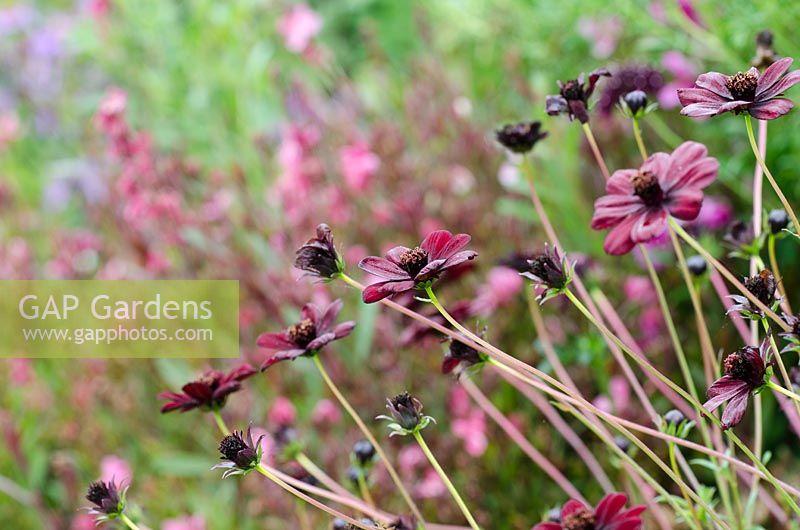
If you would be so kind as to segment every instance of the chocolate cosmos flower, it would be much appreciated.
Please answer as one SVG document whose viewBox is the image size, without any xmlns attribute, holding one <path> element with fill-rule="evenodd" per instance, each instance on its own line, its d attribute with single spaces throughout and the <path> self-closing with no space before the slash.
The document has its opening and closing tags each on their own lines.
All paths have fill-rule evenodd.
<svg viewBox="0 0 800 530">
<path fill-rule="evenodd" d="M 649 157 L 640 168 L 615 171 L 606 184 L 607 195 L 597 199 L 591 226 L 597 230 L 613 228 L 606 238 L 603 249 L 610 255 L 621 255 L 627 253 L 637 244 L 647 242 L 663 234 L 667 227 L 669 215 L 682 220 L 692 220 L 696 218 L 702 205 L 704 188 L 711 184 L 717 175 L 719 164 L 716 159 L 709 157 L 705 146 L 696 142 L 685 142 L 670 154 L 656 153 Z"/>
<path fill-rule="evenodd" d="M 310 303 L 304 306 L 301 313 L 301 321 L 291 326 L 282 332 L 261 334 L 257 340 L 258 346 L 271 350 L 275 349 L 276 353 L 262 364 L 261 371 L 265 370 L 276 363 L 285 360 L 293 360 L 301 356 L 309 356 L 316 353 L 330 342 L 343 338 L 350 334 L 355 326 L 355 321 L 348 321 L 335 325 L 335 321 L 344 304 L 338 299 L 329 305 L 322 308 Z"/>
<path fill-rule="evenodd" d="M 627 500 L 627 496 L 621 493 L 613 493 L 604 497 L 593 510 L 577 500 L 569 500 L 561 509 L 559 522 L 546 522 L 537 524 L 532 530 L 641 530 L 643 523 L 640 516 L 645 510 L 645 506 L 638 506 L 624 510 Z"/>
<path fill-rule="evenodd" d="M 453 234 L 445 230 L 439 230 L 428 234 L 419 246 L 412 249 L 401 246 L 395 247 L 388 251 L 385 258 L 370 256 L 363 259 L 359 264 L 360 269 L 386 280 L 368 286 L 363 292 L 362 296 L 364 303 L 373 303 L 389 296 L 411 290 L 426 282 L 434 280 L 447 270 L 476 257 L 477 253 L 470 250 L 460 250 L 469 243 L 471 237 L 467 234 Z"/>
<path fill-rule="evenodd" d="M 747 407 L 749 396 L 755 391 L 764 385 L 764 381 L 766 370 L 765 360 L 768 346 L 768 342 L 764 341 L 759 348 L 747 346 L 729 355 L 724 361 L 724 367 L 725 375 L 713 383 L 707 392 L 708 400 L 703 406 L 709 411 L 714 411 L 724 403 L 728 402 L 721 419 L 723 429 L 728 429 L 738 424 L 744 415 Z"/>
<path fill-rule="evenodd" d="M 496 138 L 499 143 L 511 151 L 517 153 L 525 153 L 531 150 L 538 141 L 546 137 L 548 133 L 541 130 L 541 123 L 537 121 L 535 122 L 524 122 L 513 124 L 508 124 L 497 130 L 495 133 Z"/>
<path fill-rule="evenodd" d="M 459 376 L 467 370 L 474 366 L 481 364 L 486 360 L 482 354 L 473 348 L 457 340 L 451 338 L 449 341 L 449 347 L 444 356 L 441 368 L 443 374 L 447 374 L 451 373 L 458 368 L 458 374 Z"/>
<path fill-rule="evenodd" d="M 258 372 L 248 364 L 243 364 L 227 374 L 214 370 L 207 372 L 197 380 L 183 385 L 181 393 L 171 392 L 162 392 L 158 397 L 169 401 L 161 407 L 161 412 L 165 413 L 177 410 L 184 412 L 197 408 L 202 408 L 210 410 L 217 410 L 224 406 L 227 396 L 241 389 L 241 382 Z"/>
<path fill-rule="evenodd" d="M 792 315 L 784 312 L 782 315 L 782 319 L 792 328 L 789 331 L 780 333 L 779 336 L 790 343 L 782 349 L 781 354 L 790 351 L 800 351 L 800 315 Z"/>
<path fill-rule="evenodd" d="M 772 273 L 768 269 L 764 269 L 757 274 L 744 280 L 744 285 L 747 290 L 764 305 L 771 309 L 776 305 L 779 300 L 775 297 L 777 285 L 776 281 Z M 763 315 L 762 310 L 748 298 L 742 295 L 728 295 L 736 303 L 728 309 L 727 313 L 736 311 L 744 318 L 759 320 Z"/>
<path fill-rule="evenodd" d="M 422 414 L 423 406 L 420 400 L 406 392 L 404 392 L 391 399 L 387 398 L 387 408 L 392 416 L 381 415 L 376 417 L 376 419 L 386 420 L 390 422 L 388 426 L 391 432 L 390 437 L 397 435 L 405 436 L 419 431 L 425 428 L 432 420 L 435 424 L 434 418 Z"/>
<path fill-rule="evenodd" d="M 546 99 L 546 111 L 548 115 L 555 116 L 566 112 L 571 120 L 576 119 L 582 123 L 587 123 L 589 119 L 588 112 L 588 102 L 595 89 L 597 83 L 601 76 L 611 77 L 610 72 L 603 67 L 590 73 L 586 83 L 583 72 L 577 79 L 564 82 L 558 81 L 560 95 L 549 95 Z"/>
<path fill-rule="evenodd" d="M 105 482 L 101 481 L 97 481 L 90 484 L 85 498 L 96 506 L 88 510 L 89 515 L 98 516 L 98 521 L 104 521 L 115 517 L 121 513 L 124 509 L 125 504 L 124 499 L 125 489 L 120 492 L 116 484 L 112 481 Z"/>
<path fill-rule="evenodd" d="M 771 120 L 788 113 L 794 105 L 791 100 L 779 97 L 789 88 L 800 82 L 800 69 L 784 75 L 794 60 L 790 58 L 783 58 L 770 65 L 761 75 L 755 66 L 747 71 L 730 76 L 716 72 L 701 74 L 695 82 L 695 87 L 678 89 L 678 96 L 683 107 L 681 114 L 692 117 L 713 116 L 731 111 L 737 114 L 747 112 L 756 119 Z"/>
<path fill-rule="evenodd" d="M 528 261 L 529 266 L 527 271 L 521 275 L 532 280 L 536 286 L 544 287 L 545 291 L 536 298 L 542 303 L 561 293 L 564 289 L 570 283 L 572 274 L 571 267 L 567 259 L 559 254 L 558 249 L 554 247 L 550 247 L 546 244 L 543 252 L 541 252 Z"/>
<path fill-rule="evenodd" d="M 246 435 L 241 431 L 235 431 L 231 434 L 224 437 L 220 443 L 219 448 L 223 462 L 214 466 L 212 469 L 222 468 L 227 470 L 223 473 L 223 478 L 239 474 L 245 474 L 252 470 L 260 463 L 262 455 L 261 442 L 265 435 L 262 435 L 254 441 L 251 433 L 251 429 L 249 426 Z"/>
<path fill-rule="evenodd" d="M 296 251 L 295 267 L 304 271 L 304 276 L 312 276 L 324 280 L 332 279 L 344 270 L 344 263 L 334 247 L 331 229 L 327 224 L 322 223 L 316 227 L 316 237 L 310 239 Z"/>
</svg>

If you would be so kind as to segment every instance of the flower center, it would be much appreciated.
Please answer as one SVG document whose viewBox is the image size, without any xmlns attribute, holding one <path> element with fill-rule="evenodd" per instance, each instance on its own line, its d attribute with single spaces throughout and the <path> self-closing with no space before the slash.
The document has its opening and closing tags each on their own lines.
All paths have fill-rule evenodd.
<svg viewBox="0 0 800 530">
<path fill-rule="evenodd" d="M 584 95 L 583 86 L 576 80 L 571 80 L 566 82 L 561 90 L 561 93 L 564 98 L 568 100 L 583 100 Z"/>
<path fill-rule="evenodd" d="M 428 263 L 428 255 L 426 251 L 419 247 L 414 247 L 416 248 L 405 251 L 399 258 L 399 264 L 413 279 Z"/>
<path fill-rule="evenodd" d="M 776 286 L 774 277 L 769 270 L 764 269 L 760 273 L 745 280 L 744 284 L 748 291 L 754 295 L 760 302 L 769 307 L 773 304 Z"/>
<path fill-rule="evenodd" d="M 657 177 L 651 172 L 645 171 L 637 174 L 631 179 L 634 189 L 634 194 L 640 197 L 647 206 L 655 206 L 660 205 L 664 197 L 663 191 L 659 185 Z"/>
<path fill-rule="evenodd" d="M 725 82 L 726 87 L 730 92 L 734 99 L 738 100 L 753 101 L 755 97 L 755 93 L 757 88 L 758 78 L 756 74 L 749 72 L 739 72 L 733 76 L 728 77 Z"/>
<path fill-rule="evenodd" d="M 247 446 L 239 436 L 233 435 L 228 435 L 220 442 L 219 449 L 220 453 L 227 459 L 231 461 L 236 461 L 238 454 L 243 450 L 247 449 Z"/>
<path fill-rule="evenodd" d="M 293 325 L 288 328 L 288 335 L 291 341 L 301 347 L 305 347 L 316 338 L 316 329 L 314 323 L 309 319 L 304 319 L 298 323 Z"/>
<path fill-rule="evenodd" d="M 564 517 L 561 523 L 562 527 L 566 530 L 595 530 L 595 517 L 593 513 L 587 509 L 583 508 Z"/>
</svg>

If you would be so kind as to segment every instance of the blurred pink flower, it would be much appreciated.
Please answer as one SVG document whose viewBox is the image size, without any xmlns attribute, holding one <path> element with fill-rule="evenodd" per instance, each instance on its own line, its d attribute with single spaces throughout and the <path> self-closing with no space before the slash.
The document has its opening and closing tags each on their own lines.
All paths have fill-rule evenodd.
<svg viewBox="0 0 800 530">
<path fill-rule="evenodd" d="M 626 299 L 640 303 L 648 303 L 654 300 L 654 292 L 653 285 L 650 279 L 645 276 L 633 275 L 626 278 L 624 282 L 623 289 Z"/>
<path fill-rule="evenodd" d="M 6 112 L 0 113 L 0 149 L 2 149 L 20 137 L 21 133 L 21 127 L 19 118 L 16 111 L 8 111 Z"/>
<path fill-rule="evenodd" d="M 602 59 L 610 57 L 617 48 L 618 39 L 622 29 L 622 24 L 619 18 L 615 16 L 610 17 L 592 18 L 583 18 L 578 21 L 578 30 L 579 34 L 592 44 L 592 55 L 597 58 Z"/>
<path fill-rule="evenodd" d="M 454 435 L 462 440 L 466 451 L 470 456 L 477 457 L 482 455 L 488 447 L 488 440 L 486 434 L 486 424 L 484 412 L 476 409 L 472 409 L 469 414 L 461 418 L 454 419 L 451 424 L 451 429 Z"/>
<path fill-rule="evenodd" d="M 630 387 L 626 379 L 622 376 L 614 376 L 609 380 L 608 390 L 611 401 L 616 412 L 620 413 L 628 409 L 630 405 Z"/>
<path fill-rule="evenodd" d="M 94 517 L 85 513 L 79 513 L 74 516 L 70 522 L 69 530 L 96 530 L 97 528 Z"/>
<path fill-rule="evenodd" d="M 318 34 L 322 27 L 323 22 L 320 16 L 306 4 L 298 4 L 289 9 L 278 21 L 278 32 L 283 36 L 285 45 L 288 50 L 294 53 L 303 53 L 309 46 L 313 38 Z"/>
<path fill-rule="evenodd" d="M 692 224 L 704 229 L 711 231 L 721 230 L 725 228 L 732 222 L 734 215 L 732 207 L 724 198 L 719 197 L 706 197 L 696 220 Z"/>
<path fill-rule="evenodd" d="M 678 4 L 681 10 L 688 19 L 699 27 L 704 28 L 705 26 L 693 4 L 692 0 L 678 0 Z"/>
<path fill-rule="evenodd" d="M 32 379 L 34 375 L 31 359 L 23 358 L 17 359 L 10 359 L 9 378 L 12 384 L 20 386 L 27 385 Z"/>
<path fill-rule="evenodd" d="M 316 427 L 329 426 L 336 424 L 340 421 L 342 416 L 339 407 L 332 401 L 328 399 L 320 399 L 314 407 L 312 414 L 312 422 Z"/>
<path fill-rule="evenodd" d="M 611 401 L 608 396 L 604 395 L 599 395 L 592 400 L 592 404 L 597 408 L 604 412 L 611 413 L 613 412 L 613 405 Z"/>
<path fill-rule="evenodd" d="M 697 76 L 697 70 L 690 60 L 678 51 L 668 51 L 663 54 L 662 59 L 662 66 L 672 75 L 673 79 L 662 87 L 659 91 L 657 97 L 660 106 L 665 109 L 671 109 L 680 106 L 680 102 L 677 93 L 678 88 L 688 88 L 694 86 L 694 82 Z"/>
<path fill-rule="evenodd" d="M 458 417 L 462 417 L 468 414 L 472 408 L 469 395 L 463 387 L 459 385 L 453 385 L 449 393 L 448 402 L 447 402 L 449 411 L 452 416 Z"/>
<path fill-rule="evenodd" d="M 397 460 L 400 471 L 405 477 L 412 476 L 417 468 L 427 463 L 427 459 L 419 446 L 415 444 L 413 445 L 406 445 L 399 451 Z"/>
<path fill-rule="evenodd" d="M 447 490 L 445 485 L 435 470 L 431 469 L 426 471 L 422 480 L 416 484 L 415 491 L 416 495 L 423 499 L 440 497 L 446 494 Z"/>
<path fill-rule="evenodd" d="M 274 401 L 268 412 L 268 420 L 270 425 L 279 426 L 286 426 L 293 425 L 296 420 L 296 410 L 291 401 L 287 398 L 279 395 Z"/>
<path fill-rule="evenodd" d="M 193 516 L 187 516 L 166 520 L 162 523 L 161 530 L 205 530 L 206 526 L 205 518 L 195 515 Z"/>
<path fill-rule="evenodd" d="M 497 308 L 508 303 L 513 300 L 516 294 L 520 292 L 524 285 L 523 279 L 517 271 L 503 266 L 498 266 L 491 269 L 487 275 L 486 283 L 478 288 L 476 297 L 471 307 L 474 314 L 487 317 Z"/>
<path fill-rule="evenodd" d="M 362 142 L 358 142 L 342 148 L 339 153 L 340 169 L 345 178 L 345 182 L 351 189 L 359 191 L 364 191 L 368 189 L 372 178 L 380 166 L 380 158 L 374 153 L 370 151 L 369 146 Z"/>
<path fill-rule="evenodd" d="M 115 455 L 109 455 L 102 458 L 100 465 L 100 480 L 108 482 L 113 480 L 116 484 L 120 484 L 126 486 L 132 482 L 132 469 L 128 462 L 122 458 Z"/>
<path fill-rule="evenodd" d="M 638 319 L 639 329 L 642 346 L 649 344 L 656 340 L 662 334 L 664 327 L 664 320 L 660 308 L 654 305 L 646 308 L 642 311 Z"/>
</svg>

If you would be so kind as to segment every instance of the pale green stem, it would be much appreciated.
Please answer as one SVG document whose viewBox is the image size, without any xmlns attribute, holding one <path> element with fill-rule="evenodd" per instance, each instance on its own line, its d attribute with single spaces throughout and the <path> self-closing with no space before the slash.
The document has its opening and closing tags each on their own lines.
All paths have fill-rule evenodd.
<svg viewBox="0 0 800 530">
<path fill-rule="evenodd" d="M 757 161 L 761 166 L 765 174 L 773 189 L 778 196 L 784 208 L 791 218 L 796 230 L 800 229 L 800 224 L 795 213 L 787 199 L 778 185 L 760 154 L 755 138 L 751 119 L 749 114 L 744 114 L 748 137 L 752 149 Z"/>
<path fill-rule="evenodd" d="M 673 149 L 679 146 L 683 141 L 683 139 L 673 131 L 669 127 L 663 120 L 658 113 L 650 113 L 647 121 L 650 127 L 661 140 L 668 146 Z"/>
<path fill-rule="evenodd" d="M 474 530 L 481 530 L 465 503 L 445 472 L 429 448 L 424 439 L 419 431 L 414 431 L 413 435 L 423 452 L 446 486 L 451 495 L 467 520 L 470 526 Z"/>
<path fill-rule="evenodd" d="M 367 504 L 371 507 L 375 507 L 375 503 L 372 497 L 365 479 L 365 474 L 363 470 L 360 470 L 358 477 L 358 484 L 361 496 Z"/>
<path fill-rule="evenodd" d="M 769 381 L 770 387 L 785 395 L 793 400 L 798 416 L 800 416 L 800 399 L 798 399 L 796 394 L 790 390 L 792 387 L 792 381 L 781 356 L 781 353 L 775 341 L 773 334 L 767 331 L 767 336 L 769 337 L 770 345 L 773 350 L 775 360 L 781 374 L 783 381 L 787 388 L 785 389 Z M 778 391 L 775 387 L 782 388 Z M 767 326 L 766 321 L 764 325 Z"/>
<path fill-rule="evenodd" d="M 140 530 L 138 526 L 124 513 L 120 513 L 119 517 L 125 524 L 130 530 Z"/>
<path fill-rule="evenodd" d="M 340 485 L 329 476 L 311 460 L 308 456 L 301 452 L 300 452 L 295 455 L 295 460 L 312 476 L 319 482 L 335 493 L 342 495 L 346 495 L 348 494 L 347 490 Z"/>
<path fill-rule="evenodd" d="M 605 180 L 609 180 L 610 174 L 602 155 L 600 151 L 590 127 L 588 123 L 583 123 L 582 128 L 592 151 L 594 157 L 603 175 Z"/>
<path fill-rule="evenodd" d="M 647 160 L 648 155 L 642 136 L 641 128 L 639 122 L 638 118 L 633 118 L 632 123 L 634 136 L 641 156 L 643 160 Z"/>
<path fill-rule="evenodd" d="M 374 447 L 378 456 L 383 463 L 390 476 L 409 507 L 417 518 L 420 526 L 424 529 L 425 525 L 424 520 L 419 509 L 402 482 L 398 474 L 389 460 L 382 447 L 355 410 L 349 402 L 339 390 L 328 374 L 318 355 L 314 355 L 312 358 L 327 386 L 354 421 L 367 439 Z"/>
<path fill-rule="evenodd" d="M 769 234 L 768 239 L 768 252 L 771 270 L 775 278 L 778 289 L 782 297 L 781 305 L 783 306 L 783 310 L 788 314 L 792 314 L 791 306 L 782 281 L 782 278 L 776 256 L 775 242 L 776 240 L 774 234 Z"/>
<path fill-rule="evenodd" d="M 684 499 L 685 500 L 690 517 L 684 514 L 684 519 L 694 528 L 702 530 L 702 526 L 695 509 L 694 504 L 689 495 L 687 489 L 683 484 L 679 488 Z M 676 476 L 681 477 L 680 469 L 679 469 L 676 457 L 676 446 L 672 443 L 668 443 L 668 451 L 670 463 L 673 472 Z"/>
<path fill-rule="evenodd" d="M 223 435 L 227 436 L 231 434 L 231 432 L 227 426 L 221 414 L 221 411 L 217 409 L 213 409 L 212 414 L 215 420 L 217 426 Z"/>
</svg>

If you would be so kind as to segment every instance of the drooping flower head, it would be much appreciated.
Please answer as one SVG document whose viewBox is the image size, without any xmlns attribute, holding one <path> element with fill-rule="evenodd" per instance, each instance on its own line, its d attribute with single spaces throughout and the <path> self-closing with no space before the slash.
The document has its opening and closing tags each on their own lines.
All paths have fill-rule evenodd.
<svg viewBox="0 0 800 530">
<path fill-rule="evenodd" d="M 258 439 L 254 441 L 251 431 L 251 427 L 248 427 L 246 435 L 241 431 L 235 431 L 231 434 L 224 437 L 219 445 L 219 451 L 221 454 L 222 463 L 215 465 L 212 469 L 222 468 L 227 470 L 223 473 L 223 479 L 233 475 L 242 475 L 251 471 L 260 464 L 263 452 L 261 442 L 265 435 L 261 435 Z"/>
<path fill-rule="evenodd" d="M 345 337 L 351 333 L 355 326 L 355 321 L 349 321 L 335 325 L 335 321 L 344 304 L 338 299 L 327 306 L 321 307 L 311 303 L 305 305 L 301 312 L 301 321 L 280 332 L 262 333 L 257 340 L 257 345 L 276 352 L 261 365 L 261 372 L 278 362 L 316 354 L 325 346 L 331 342 Z"/>
<path fill-rule="evenodd" d="M 765 382 L 766 366 L 766 358 L 768 347 L 768 341 L 764 340 L 759 348 L 746 346 L 727 356 L 724 362 L 724 375 L 715 381 L 707 391 L 708 401 L 703 405 L 708 411 L 712 412 L 721 406 L 724 402 L 728 402 L 721 419 L 723 429 L 728 429 L 738 424 L 744 415 L 750 395 L 762 388 Z"/>
<path fill-rule="evenodd" d="M 391 431 L 390 436 L 399 435 L 408 435 L 423 429 L 432 421 L 436 422 L 432 417 L 423 415 L 423 405 L 420 400 L 406 392 L 404 392 L 392 398 L 386 398 L 386 407 L 392 416 L 381 415 L 376 418 L 391 422 L 388 426 Z"/>
<path fill-rule="evenodd" d="M 746 72 L 739 72 L 731 76 L 716 72 L 701 74 L 695 82 L 695 87 L 678 89 L 678 96 L 683 107 L 681 114 L 692 117 L 714 116 L 727 112 L 738 114 L 746 112 L 756 119 L 771 120 L 788 113 L 794 105 L 791 100 L 779 96 L 800 81 L 800 70 L 796 70 L 784 76 L 793 62 L 792 58 L 783 58 L 768 67 L 762 74 L 754 66 Z"/>
<path fill-rule="evenodd" d="M 330 227 L 323 222 L 316 227 L 316 236 L 310 239 L 296 251 L 295 267 L 304 271 L 303 276 L 312 276 L 324 280 L 329 280 L 333 279 L 344 270 L 344 262 L 336 250 L 333 241 L 333 237 Z"/>
<path fill-rule="evenodd" d="M 125 495 L 126 489 L 120 490 L 113 480 L 108 482 L 100 481 L 92 482 L 89 486 L 85 498 L 94 505 L 88 512 L 90 515 L 95 516 L 97 523 L 108 521 L 117 517 L 124 511 L 125 505 Z"/>
<path fill-rule="evenodd" d="M 605 240 L 604 249 L 610 255 L 621 255 L 630 251 L 636 244 L 645 243 L 660 236 L 666 231 L 669 216 L 688 221 L 696 218 L 702 205 L 704 188 L 711 184 L 716 177 L 719 165 L 717 160 L 709 156 L 705 146 L 696 142 L 684 142 L 672 154 L 656 153 L 649 157 L 640 168 L 615 171 L 606 183 L 606 195 L 596 200 L 591 227 L 597 230 L 612 228 Z"/>
<path fill-rule="evenodd" d="M 532 530 L 641 530 L 643 523 L 640 516 L 645 510 L 646 506 L 636 506 L 629 509 L 624 509 L 628 499 L 626 495 L 621 493 L 612 493 L 604 497 L 594 509 L 577 500 L 570 500 L 561 508 L 559 522 L 545 522 L 537 524 Z"/>
<path fill-rule="evenodd" d="M 541 123 L 537 121 L 532 122 L 523 122 L 505 125 L 497 130 L 496 129 L 495 136 L 497 141 L 506 148 L 515 153 L 527 153 L 532 149 L 538 141 L 546 137 L 548 133 L 541 130 Z"/>
<path fill-rule="evenodd" d="M 370 285 L 363 291 L 362 298 L 365 303 L 373 303 L 392 295 L 418 288 L 428 282 L 436 279 L 447 270 L 475 258 L 477 253 L 470 250 L 462 250 L 469 242 L 471 238 L 468 234 L 453 234 L 446 230 L 438 230 L 427 235 L 420 245 L 412 249 L 400 245 L 388 251 L 385 258 L 373 256 L 366 257 L 359 263 L 359 267 L 369 273 L 384 279 L 383 281 Z"/>
<path fill-rule="evenodd" d="M 448 338 L 449 346 L 444 355 L 441 367 L 442 374 L 449 374 L 455 371 L 459 377 L 466 372 L 476 367 L 481 365 L 486 361 L 486 357 L 482 353 L 458 340 Z"/>
<path fill-rule="evenodd" d="M 756 238 L 752 224 L 738 220 L 729 225 L 723 238 L 726 244 L 732 248 L 731 257 L 738 257 L 744 259 L 748 259 L 759 255 L 763 244 L 763 238 Z"/>
<path fill-rule="evenodd" d="M 548 95 L 546 99 L 546 111 L 548 115 L 555 116 L 564 113 L 568 114 L 570 120 L 576 119 L 582 123 L 587 123 L 589 119 L 588 110 L 590 98 L 600 77 L 611 77 L 610 72 L 604 68 L 599 68 L 589 74 L 587 83 L 584 72 L 576 79 L 565 82 L 558 81 L 560 95 Z"/>
<path fill-rule="evenodd" d="M 228 373 L 215 370 L 208 371 L 198 379 L 183 386 L 180 393 L 174 392 L 164 392 L 159 394 L 158 398 L 169 400 L 161 407 L 161 412 L 165 413 L 177 410 L 184 412 L 197 408 L 201 408 L 205 410 L 218 410 L 223 407 L 229 395 L 240 390 L 242 381 L 258 372 L 246 362 Z"/>
<path fill-rule="evenodd" d="M 780 301 L 776 296 L 777 283 L 772 273 L 768 269 L 764 269 L 757 274 L 744 280 L 744 286 L 752 295 L 768 308 L 774 310 Z M 763 311 L 747 297 L 742 295 L 728 295 L 736 303 L 730 307 L 727 313 L 733 312 L 737 312 L 744 318 L 756 320 L 760 320 L 763 316 Z"/>
<path fill-rule="evenodd" d="M 567 287 L 572 278 L 572 267 L 567 260 L 566 256 L 562 257 L 559 253 L 557 247 L 551 247 L 545 244 L 544 251 L 537 254 L 528 262 L 529 269 L 520 274 L 525 277 L 531 279 L 537 287 L 541 286 L 546 290 L 536 298 L 542 303 L 559 294 Z"/>
</svg>

